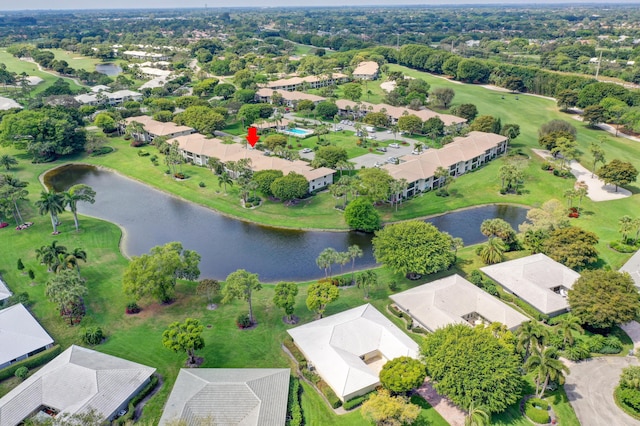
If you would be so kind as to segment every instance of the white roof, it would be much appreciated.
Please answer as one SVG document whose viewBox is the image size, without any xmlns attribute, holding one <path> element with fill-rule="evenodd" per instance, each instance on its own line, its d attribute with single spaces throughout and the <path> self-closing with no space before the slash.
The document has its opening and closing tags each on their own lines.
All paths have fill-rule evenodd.
<svg viewBox="0 0 640 426">
<path fill-rule="evenodd" d="M 92 350 L 73 345 L 0 399 L 0 426 L 15 426 L 41 406 L 48 406 L 64 413 L 72 414 L 85 412 L 92 409 L 107 419 L 140 388 L 156 369 Z"/>
<path fill-rule="evenodd" d="M 575 281 L 580 277 L 578 273 L 541 253 L 522 258 L 480 268 L 483 272 L 496 281 L 502 286 L 522 299 L 544 314 L 553 314 L 568 308 L 568 303 L 566 298 L 555 292 L 551 289 L 561 286 L 568 290 L 572 288 Z"/>
<path fill-rule="evenodd" d="M 378 351 L 387 361 L 404 355 L 418 359 L 419 349 L 416 343 L 369 303 L 289 330 L 288 332 L 301 350 L 323 378 L 339 397 L 343 398 L 364 389 L 379 384 L 378 372 L 370 368 L 359 356 Z"/>
<path fill-rule="evenodd" d="M 636 286 L 640 287 L 640 249 L 620 268 L 619 272 L 628 272 L 631 276 Z"/>
<path fill-rule="evenodd" d="M 91 90 L 93 93 L 97 93 L 101 91 L 109 91 L 110 89 L 111 88 L 105 85 L 96 85 L 91 88 Z"/>
<path fill-rule="evenodd" d="M 85 104 L 90 103 L 97 102 L 98 98 L 96 93 L 91 93 L 93 94 L 81 94 L 74 97 L 75 100 L 81 103 Z"/>
<path fill-rule="evenodd" d="M 14 108 L 22 108 L 22 106 L 12 99 L 4 97 L 0 97 L 0 110 L 8 110 Z"/>
<path fill-rule="evenodd" d="M 121 90 L 111 93 L 107 93 L 107 96 L 111 99 L 116 99 L 128 97 L 141 97 L 142 95 L 141 93 L 129 90 Z"/>
<path fill-rule="evenodd" d="M 286 420 L 290 369 L 181 369 L 165 407 L 159 425 L 173 424 L 175 420 L 184 421 L 186 426 L 200 426 L 203 420 L 211 419 L 218 425 L 234 425 L 259 426 L 284 425 Z"/>
<path fill-rule="evenodd" d="M 465 324 L 472 325 L 462 317 L 473 313 L 476 313 L 490 322 L 499 322 L 505 325 L 510 329 L 514 329 L 529 318 L 487 293 L 460 276 L 456 274 L 389 296 L 397 305 L 407 312 L 419 323 L 428 330 L 433 331 L 451 324 Z"/>
<path fill-rule="evenodd" d="M 34 351 L 45 347 L 53 343 L 53 339 L 21 303 L 7 308 L 0 310 L 0 365 L 1 365 Z"/>
<path fill-rule="evenodd" d="M 1 278 L 0 279 L 0 301 L 1 301 L 8 298 L 12 295 L 12 292 L 8 289 L 7 285 L 3 282 Z"/>
</svg>

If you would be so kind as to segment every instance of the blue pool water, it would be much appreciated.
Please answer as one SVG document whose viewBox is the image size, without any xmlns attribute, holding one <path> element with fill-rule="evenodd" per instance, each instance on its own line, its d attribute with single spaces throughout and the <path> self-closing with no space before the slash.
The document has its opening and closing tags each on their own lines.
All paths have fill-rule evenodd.
<svg viewBox="0 0 640 426">
<path fill-rule="evenodd" d="M 288 132 L 298 135 L 305 136 L 309 134 L 314 133 L 312 131 L 298 128 L 290 128 L 292 129 L 288 129 Z"/>
</svg>

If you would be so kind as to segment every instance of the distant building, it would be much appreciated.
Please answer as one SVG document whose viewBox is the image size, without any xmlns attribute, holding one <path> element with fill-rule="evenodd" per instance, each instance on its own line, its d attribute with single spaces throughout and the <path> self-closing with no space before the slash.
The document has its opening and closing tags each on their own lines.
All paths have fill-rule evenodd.
<svg viewBox="0 0 640 426">
<path fill-rule="evenodd" d="M 273 103 L 274 93 L 282 99 L 283 104 L 294 109 L 301 100 L 307 100 L 311 101 L 316 105 L 321 102 L 326 100 L 326 98 L 319 96 L 302 92 L 282 90 L 278 89 L 274 90 L 267 88 L 261 88 L 256 93 L 256 99 L 258 102 Z"/>
<path fill-rule="evenodd" d="M 541 253 L 484 267 L 479 269 L 499 284 L 507 291 L 520 298 L 532 306 L 538 311 L 551 317 L 567 312 L 569 307 L 567 299 L 568 292 L 579 277 L 578 273 Z"/>
<path fill-rule="evenodd" d="M 284 425 L 286 421 L 290 374 L 290 369 L 262 369 L 256 368 L 236 369 L 215 368 L 181 369 L 172 390 L 158 425 L 172 425 L 183 421 L 185 426 L 199 426 L 204 424 L 229 425 L 265 426 Z"/>
<path fill-rule="evenodd" d="M 408 336 L 369 303 L 292 329 L 287 331 L 312 367 L 333 390 L 343 402 L 371 391 L 380 385 L 379 372 L 387 361 L 402 356 L 407 356 L 417 359 L 419 355 L 418 344 Z"/>
<path fill-rule="evenodd" d="M 152 61 L 167 61 L 171 58 L 166 54 L 143 52 L 145 51 L 125 51 L 120 54 L 131 59 L 143 60 Z"/>
<path fill-rule="evenodd" d="M 263 87 L 274 90 L 284 90 L 289 91 L 302 90 L 305 85 L 312 89 L 334 85 L 340 84 L 348 81 L 348 76 L 340 73 L 330 73 L 327 75 L 299 77 L 294 77 L 267 82 Z"/>
<path fill-rule="evenodd" d="M 27 358 L 52 347 L 53 345 L 53 339 L 22 304 L 17 304 L 4 309 L 0 311 L 0 369 L 7 367 L 16 362 Z M 0 420 L 3 419 L 0 412 Z"/>
<path fill-rule="evenodd" d="M 107 422 L 113 419 L 119 411 L 127 407 L 129 401 L 147 385 L 156 369 L 147 366 L 81 347 L 73 345 L 43 367 L 30 375 L 27 379 L 0 399 L 0 426 L 14 426 L 33 416 L 44 418 L 61 414 L 81 414 L 93 410 Z"/>
<path fill-rule="evenodd" d="M 152 142 L 156 137 L 163 136 L 169 138 L 173 138 L 190 134 L 195 133 L 195 129 L 187 126 L 176 125 L 174 122 L 162 122 L 155 120 L 148 116 L 137 116 L 135 117 L 129 117 L 124 120 L 120 129 L 123 133 L 129 124 L 134 121 L 142 124 L 144 129 L 144 134 L 139 136 L 140 139 L 146 142 Z"/>
<path fill-rule="evenodd" d="M 7 110 L 17 108 L 22 109 L 23 107 L 18 103 L 14 100 L 9 98 L 4 97 L 0 97 L 0 110 Z"/>
<path fill-rule="evenodd" d="M 357 102 L 341 99 L 336 101 L 336 105 L 339 110 L 338 114 L 342 116 L 354 116 L 357 118 L 362 118 L 370 112 L 382 112 L 387 115 L 392 125 L 396 124 L 401 116 L 409 114 L 415 115 L 423 121 L 425 121 L 433 117 L 437 117 L 441 119 L 446 126 L 457 125 L 462 125 L 467 121 L 463 118 L 448 114 L 437 113 L 429 109 L 413 110 L 402 107 L 398 107 L 386 104 L 376 104 L 365 102 Z"/>
<path fill-rule="evenodd" d="M 379 66 L 377 62 L 373 61 L 368 61 L 364 62 L 361 62 L 354 70 L 352 75 L 354 79 L 365 80 L 374 80 L 378 78 L 379 72 Z"/>
<path fill-rule="evenodd" d="M 91 105 L 95 106 L 105 104 L 113 106 L 119 105 L 130 100 L 134 101 L 138 101 L 142 100 L 143 96 L 141 93 L 129 90 L 120 90 L 112 93 L 103 88 L 107 86 L 96 86 L 92 89 L 92 93 L 83 94 L 74 96 L 75 100 L 85 105 Z"/>
</svg>

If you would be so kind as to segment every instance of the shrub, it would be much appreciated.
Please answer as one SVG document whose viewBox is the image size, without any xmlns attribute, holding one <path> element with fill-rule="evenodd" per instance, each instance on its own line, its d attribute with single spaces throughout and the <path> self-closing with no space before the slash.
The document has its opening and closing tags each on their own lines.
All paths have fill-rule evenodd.
<svg viewBox="0 0 640 426">
<path fill-rule="evenodd" d="M 304 377 L 315 385 L 321 380 L 320 376 L 307 368 L 301 369 L 302 376 Z"/>
<path fill-rule="evenodd" d="M 179 179 L 185 179 L 185 174 L 181 172 L 174 173 L 174 178 Z"/>
<path fill-rule="evenodd" d="M 342 405 L 341 401 L 334 392 L 324 381 L 320 380 L 317 384 L 317 386 L 323 394 L 327 399 L 332 408 L 336 409 Z"/>
<path fill-rule="evenodd" d="M 631 253 L 636 252 L 637 248 L 631 245 L 626 244 L 620 241 L 614 241 L 610 242 L 609 247 L 618 252 L 623 253 Z"/>
<path fill-rule="evenodd" d="M 30 306 L 30 297 L 28 293 L 27 292 L 23 292 L 21 293 L 15 294 L 11 296 L 6 300 L 5 304 L 8 306 L 12 306 L 18 304 L 22 304 L 26 306 Z"/>
<path fill-rule="evenodd" d="M 59 345 L 55 345 L 54 347 L 34 355 L 26 359 L 17 362 L 1 370 L 0 371 L 0 382 L 15 375 L 16 370 L 21 367 L 34 368 L 47 363 L 60 354 L 61 348 Z"/>
<path fill-rule="evenodd" d="M 91 326 L 90 327 L 86 327 L 83 331 L 81 336 L 82 340 L 85 344 L 92 345 L 96 345 L 101 343 L 104 339 L 104 334 L 100 326 Z"/>
<path fill-rule="evenodd" d="M 150 155 L 150 153 L 144 150 L 139 150 L 137 153 L 138 156 L 141 157 L 145 157 Z"/>
<path fill-rule="evenodd" d="M 619 400 L 630 408 L 639 413 L 640 413 L 640 391 L 636 389 L 619 387 L 616 389 L 616 393 Z"/>
<path fill-rule="evenodd" d="M 252 325 L 251 320 L 248 314 L 242 314 L 237 317 L 236 322 L 238 328 L 242 329 L 250 327 Z"/>
<path fill-rule="evenodd" d="M 553 170 L 553 167 L 551 163 L 547 161 L 546 161 L 541 165 L 541 169 L 546 171 Z"/>
<path fill-rule="evenodd" d="M 129 314 L 136 314 L 140 312 L 142 310 L 141 309 L 137 304 L 136 302 L 132 302 L 128 304 L 126 308 L 126 313 Z"/>
<path fill-rule="evenodd" d="M 587 344 L 590 351 L 596 353 L 600 353 L 599 351 L 604 347 L 606 338 L 603 336 L 598 334 L 594 334 L 596 335 L 590 336 L 587 340 Z"/>
<path fill-rule="evenodd" d="M 398 286 L 396 282 L 394 281 L 390 281 L 392 282 L 389 282 L 388 286 L 391 291 L 396 291 L 398 288 Z"/>
<path fill-rule="evenodd" d="M 526 402 L 537 408 L 544 410 L 547 410 L 549 406 L 548 402 L 542 399 L 538 398 L 531 398 Z"/>
<path fill-rule="evenodd" d="M 359 406 L 366 401 L 372 396 L 374 392 L 370 392 L 366 394 L 356 397 L 344 402 L 342 407 L 346 410 L 350 410 L 358 406 Z"/>
<path fill-rule="evenodd" d="M 591 355 L 588 346 L 583 342 L 578 342 L 573 346 L 566 348 L 563 352 L 565 357 L 572 361 L 578 361 L 586 359 L 591 357 Z"/>
<path fill-rule="evenodd" d="M 199 183 L 199 187 L 203 188 L 207 185 L 202 181 L 200 181 Z"/>
<path fill-rule="evenodd" d="M 112 152 L 115 150 L 111 147 L 105 146 L 103 146 L 92 151 L 90 155 L 90 156 L 94 157 L 104 155 Z"/>
<path fill-rule="evenodd" d="M 545 424 L 549 423 L 549 415 L 547 411 L 539 409 L 527 403 L 526 405 L 525 412 L 526 416 L 533 422 L 539 424 Z"/>
<path fill-rule="evenodd" d="M 295 358 L 299 365 L 299 368 L 302 369 L 307 367 L 307 361 L 302 353 L 294 343 L 292 338 L 288 336 L 283 342 L 283 344 Z"/>
<path fill-rule="evenodd" d="M 22 379 L 20 380 L 24 380 L 27 378 L 29 371 L 27 367 L 23 366 L 22 366 L 18 368 L 17 368 L 14 373 L 15 377 Z"/>
<path fill-rule="evenodd" d="M 122 425 L 128 424 L 132 420 L 135 413 L 135 406 L 139 403 L 157 386 L 159 379 L 157 375 L 153 374 L 151 377 L 150 382 L 135 396 L 130 400 L 128 407 L 127 413 L 123 416 L 117 419 L 115 424 Z"/>
<path fill-rule="evenodd" d="M 28 275 L 31 280 L 33 280 L 35 278 L 35 274 L 33 270 L 31 269 L 28 270 Z"/>
<path fill-rule="evenodd" d="M 291 377 L 290 382 L 289 390 L 288 411 L 288 419 L 286 425 L 289 426 L 302 426 L 303 422 L 302 411 L 300 403 L 300 385 L 299 380 L 295 377 Z"/>
</svg>

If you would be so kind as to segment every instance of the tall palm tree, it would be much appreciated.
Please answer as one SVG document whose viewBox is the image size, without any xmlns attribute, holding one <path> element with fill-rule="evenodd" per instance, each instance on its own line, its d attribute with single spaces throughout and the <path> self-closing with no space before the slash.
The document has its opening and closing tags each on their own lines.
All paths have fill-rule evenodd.
<svg viewBox="0 0 640 426">
<path fill-rule="evenodd" d="M 553 347 L 548 347 L 543 350 L 535 350 L 527 360 L 524 365 L 526 372 L 535 372 L 536 376 L 535 380 L 536 386 L 536 397 L 541 398 L 550 380 L 557 381 L 561 386 L 564 382 L 565 378 L 565 374 L 569 374 L 569 368 L 563 362 L 558 359 L 557 349 Z"/>
<path fill-rule="evenodd" d="M 54 234 L 58 234 L 57 228 L 58 220 L 57 215 L 64 211 L 64 203 L 62 194 L 52 192 L 42 191 L 40 198 L 35 204 L 38 209 L 40 214 L 43 215 L 49 213 L 50 215 Z"/>
<path fill-rule="evenodd" d="M 16 158 L 10 155 L 5 154 L 5 155 L 0 156 L 0 166 L 4 167 L 8 172 L 10 170 L 11 166 L 19 164 Z"/>
<path fill-rule="evenodd" d="M 626 244 L 626 243 L 628 239 L 628 235 L 633 229 L 633 220 L 630 216 L 626 215 L 624 215 L 619 219 L 618 223 L 619 227 L 619 231 L 622 235 L 622 242 Z"/>
<path fill-rule="evenodd" d="M 58 244 L 56 239 L 49 245 L 45 245 L 36 250 L 36 254 L 37 258 L 41 263 L 46 265 L 49 272 L 55 270 L 54 267 L 57 263 L 60 255 L 67 255 L 67 247 Z"/>
<path fill-rule="evenodd" d="M 79 248 L 75 248 L 72 252 L 68 253 L 62 253 L 58 255 L 57 261 L 55 265 L 54 271 L 57 273 L 62 270 L 67 269 L 75 269 L 79 276 L 80 273 L 79 260 L 86 262 L 87 258 L 87 255 L 85 251 Z"/>
<path fill-rule="evenodd" d="M 18 207 L 18 201 L 25 200 L 28 193 L 24 188 L 29 184 L 9 174 L 5 174 L 0 177 L 0 187 L 6 187 L 3 191 L 3 196 L 13 204 L 14 210 L 14 216 L 17 224 L 24 222 Z"/>
<path fill-rule="evenodd" d="M 331 267 L 333 263 L 336 263 L 337 259 L 338 253 L 335 249 L 331 248 L 325 248 L 320 254 L 316 260 L 316 264 L 322 269 L 324 269 L 325 273 L 325 277 L 327 278 L 331 276 Z"/>
<path fill-rule="evenodd" d="M 534 349 L 538 350 L 543 347 L 549 336 L 547 328 L 539 323 L 530 320 L 521 324 L 521 325 L 516 332 L 517 342 L 516 350 L 520 351 L 524 350 L 525 354 L 524 358 L 526 360 Z"/>
<path fill-rule="evenodd" d="M 473 400 L 469 405 L 465 419 L 465 426 L 486 426 L 490 425 L 490 415 L 488 411 L 485 407 L 476 404 Z"/>
<path fill-rule="evenodd" d="M 95 203 L 95 197 L 96 193 L 89 185 L 79 184 L 71 187 L 69 190 L 62 193 L 64 206 L 68 206 L 74 216 L 74 220 L 76 231 L 79 231 L 79 225 L 77 213 L 77 202 L 88 202 L 92 204 Z"/>
<path fill-rule="evenodd" d="M 355 265 L 355 261 L 356 257 L 362 257 L 363 255 L 363 250 L 356 244 L 355 244 L 348 247 L 347 252 L 352 262 L 352 282 L 354 281 Z"/>
<path fill-rule="evenodd" d="M 231 187 L 233 185 L 233 181 L 230 176 L 228 172 L 224 172 L 218 176 L 218 183 L 224 187 L 224 191 L 226 195 L 227 192 L 227 185 L 228 183 Z"/>
<path fill-rule="evenodd" d="M 585 332 L 581 326 L 581 320 L 577 317 L 571 314 L 568 314 L 559 321 L 557 325 L 557 329 L 562 332 L 563 338 L 563 343 L 565 346 L 568 342 L 571 346 L 574 342 L 574 338 L 573 333 L 574 331 L 582 335 Z"/>
<path fill-rule="evenodd" d="M 216 157 L 211 157 L 207 160 L 207 164 L 212 171 L 217 175 L 221 174 L 224 170 L 224 166 L 220 159 Z"/>
</svg>

